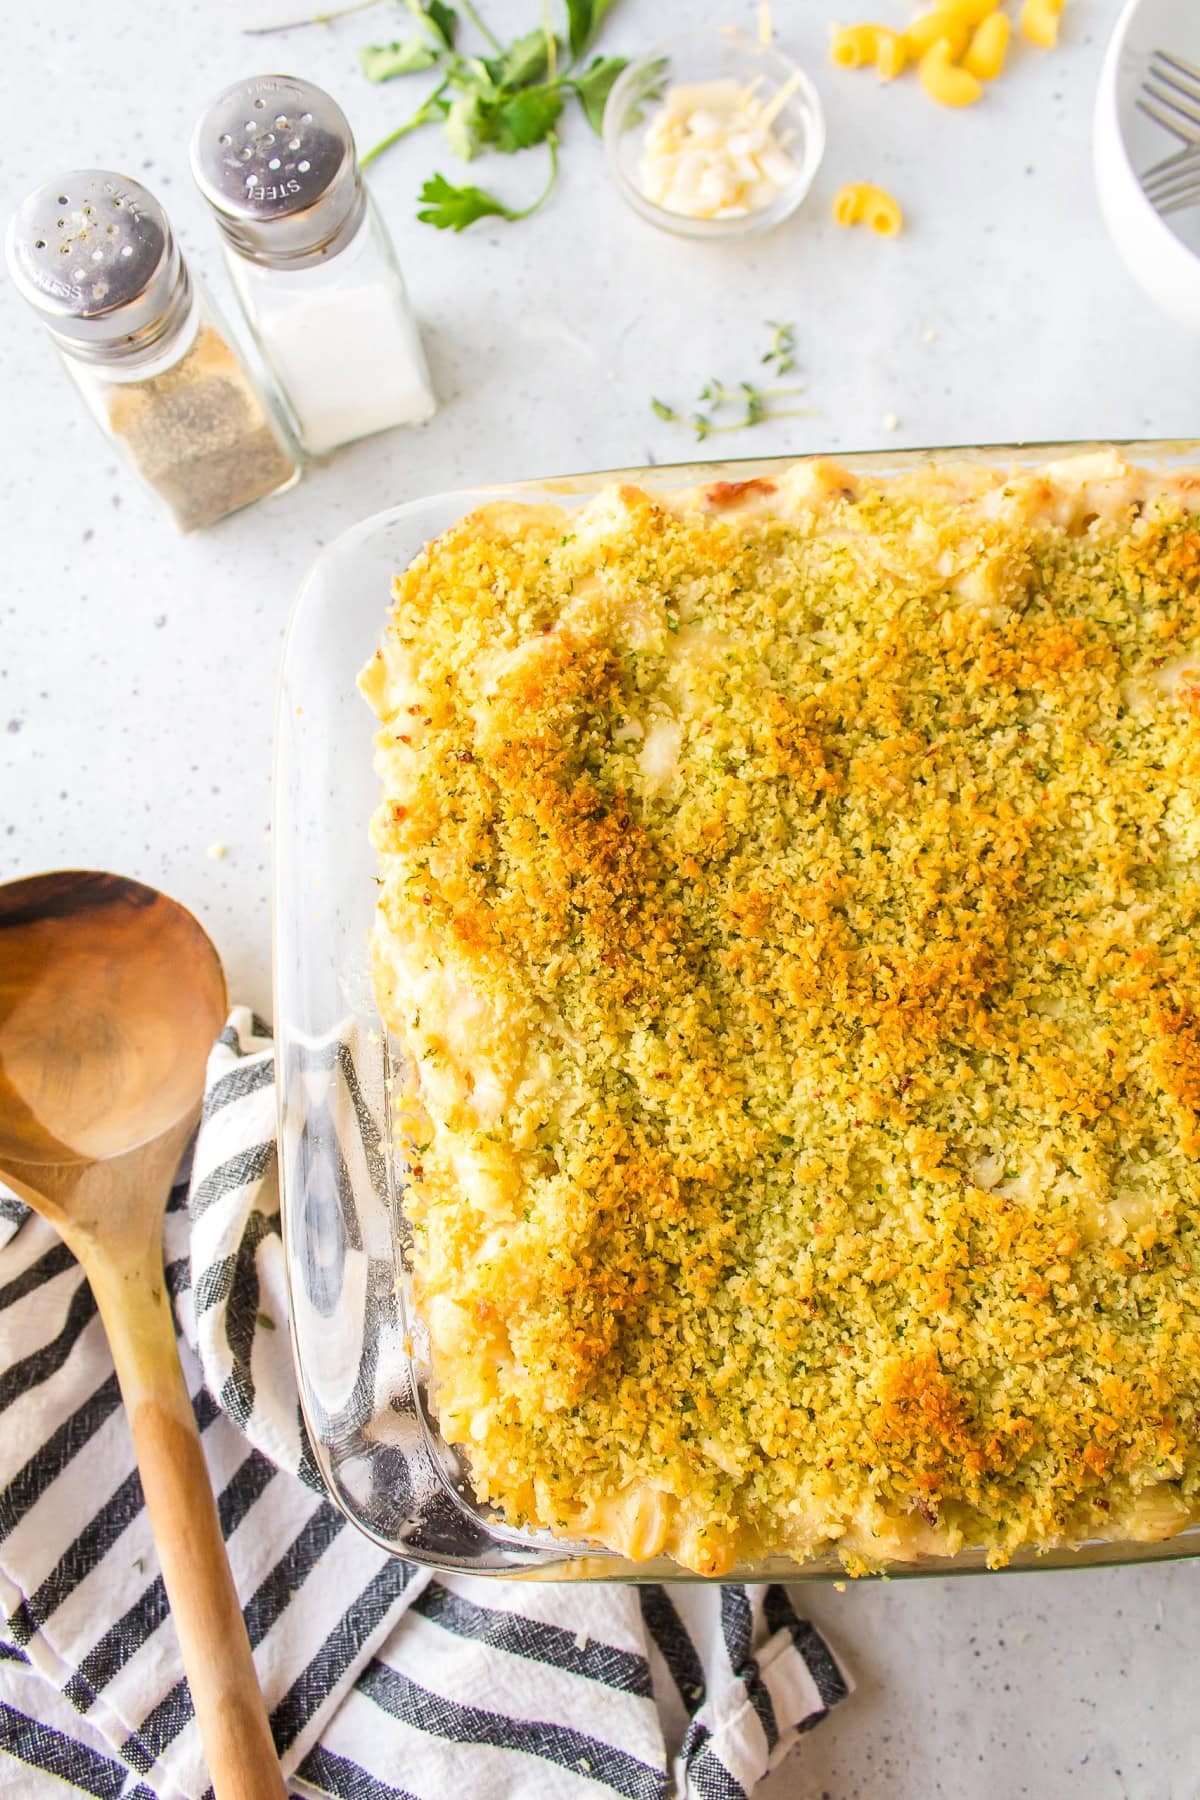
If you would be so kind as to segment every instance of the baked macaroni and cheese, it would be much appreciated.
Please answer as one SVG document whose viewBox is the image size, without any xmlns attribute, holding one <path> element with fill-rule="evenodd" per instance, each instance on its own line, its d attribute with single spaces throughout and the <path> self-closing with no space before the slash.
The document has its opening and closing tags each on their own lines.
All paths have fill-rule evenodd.
<svg viewBox="0 0 1200 1800">
<path fill-rule="evenodd" d="M 1106 453 L 1012 475 L 962 464 L 881 482 L 811 460 L 781 476 L 664 495 L 614 485 L 582 507 L 487 505 L 434 541 L 398 579 L 385 640 L 361 680 L 378 718 L 380 896 L 373 955 L 378 1003 L 413 1067 L 401 1104 L 418 1303 L 431 1336 L 435 1406 L 445 1437 L 465 1452 L 476 1492 L 509 1520 L 715 1575 L 775 1553 L 801 1560 L 834 1546 L 851 1569 L 979 1544 L 998 1565 L 1018 1546 L 1174 1534 L 1200 1507 L 1200 475 L 1151 476 Z"/>
</svg>

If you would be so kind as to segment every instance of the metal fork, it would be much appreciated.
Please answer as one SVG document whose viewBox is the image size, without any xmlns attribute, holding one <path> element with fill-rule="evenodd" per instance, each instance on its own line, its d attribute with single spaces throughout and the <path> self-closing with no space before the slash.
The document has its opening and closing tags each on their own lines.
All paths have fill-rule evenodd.
<svg viewBox="0 0 1200 1800">
<path fill-rule="evenodd" d="M 1194 149 L 1179 153 L 1159 167 L 1152 178 L 1149 173 L 1141 178 L 1143 189 L 1155 210 L 1162 216 L 1187 208 L 1200 202 L 1200 144 Z"/>
<path fill-rule="evenodd" d="M 1156 50 L 1151 56 L 1136 103 L 1140 111 L 1179 140 L 1183 148 L 1153 164 L 1141 174 L 1141 185 L 1152 205 L 1163 216 L 1200 203 L 1200 68 L 1173 54 Z"/>
</svg>

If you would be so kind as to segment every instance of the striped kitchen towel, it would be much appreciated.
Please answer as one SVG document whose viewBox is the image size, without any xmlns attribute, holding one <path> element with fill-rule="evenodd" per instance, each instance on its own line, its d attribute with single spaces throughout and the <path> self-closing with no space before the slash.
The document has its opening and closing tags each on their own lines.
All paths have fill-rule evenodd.
<svg viewBox="0 0 1200 1800">
<path fill-rule="evenodd" d="M 212 1052 L 205 1109 L 190 1173 L 181 1172 L 167 1212 L 164 1251 L 187 1374 L 257 1664 L 291 1793 L 357 1800 L 585 1800 L 615 1793 L 637 1800 L 737 1800 L 847 1693 L 847 1678 L 821 1636 L 796 1613 L 784 1587 L 540 1584 L 431 1573 L 376 1550 L 325 1497 L 303 1430 L 291 1361 L 274 1155 L 274 1067 L 268 1030 L 239 1007 Z M 61 1792 L 60 1780 L 94 1796 L 200 1798 L 208 1784 L 113 1372 L 94 1304 L 77 1264 L 48 1227 L 0 1196 L 0 1601 L 7 1624 L 0 1646 L 0 1750 L 0 1790 Z"/>
</svg>

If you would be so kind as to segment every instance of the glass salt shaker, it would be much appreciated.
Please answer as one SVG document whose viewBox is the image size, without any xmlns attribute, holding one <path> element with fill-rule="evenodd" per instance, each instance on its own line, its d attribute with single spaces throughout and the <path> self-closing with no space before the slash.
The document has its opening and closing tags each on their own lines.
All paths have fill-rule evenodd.
<svg viewBox="0 0 1200 1800">
<path fill-rule="evenodd" d="M 212 303 L 190 275 L 162 206 L 143 186 L 117 172 L 84 169 L 62 175 L 31 193 L 12 220 L 6 246 L 13 283 L 40 316 L 76 386 L 102 429 L 185 532 L 209 525 L 230 512 L 290 486 L 300 474 L 298 459 Z"/>
<path fill-rule="evenodd" d="M 229 274 L 258 347 L 289 407 L 299 442 L 312 455 L 376 432 L 429 419 L 436 406 L 422 346 L 390 239 L 364 186 L 348 121 L 329 94 L 305 81 L 280 75 L 241 80 L 214 100 L 197 123 L 191 153 L 193 174 L 221 229 Z"/>
</svg>

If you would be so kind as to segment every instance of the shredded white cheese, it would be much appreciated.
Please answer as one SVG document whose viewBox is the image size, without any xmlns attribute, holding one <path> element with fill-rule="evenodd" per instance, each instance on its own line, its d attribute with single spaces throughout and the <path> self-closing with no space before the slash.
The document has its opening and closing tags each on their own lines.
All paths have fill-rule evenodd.
<svg viewBox="0 0 1200 1800">
<path fill-rule="evenodd" d="M 797 176 L 797 164 L 788 149 L 789 131 L 776 131 L 776 122 L 801 79 L 796 74 L 769 99 L 759 96 L 757 82 L 746 86 L 730 78 L 672 86 L 648 126 L 640 169 L 641 184 L 647 197 L 665 210 L 695 218 L 728 218 L 745 215 L 771 205 Z"/>
</svg>

